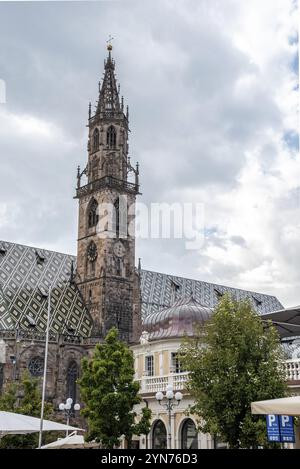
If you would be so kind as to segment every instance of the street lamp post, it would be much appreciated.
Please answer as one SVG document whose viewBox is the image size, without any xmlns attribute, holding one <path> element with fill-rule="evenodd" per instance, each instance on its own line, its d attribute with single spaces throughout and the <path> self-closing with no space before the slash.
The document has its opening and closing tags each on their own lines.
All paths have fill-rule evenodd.
<svg viewBox="0 0 300 469">
<path fill-rule="evenodd" d="M 68 398 L 66 401 L 66 403 L 61 402 L 59 405 L 59 410 L 61 411 L 65 411 L 65 413 L 67 420 L 67 424 L 69 427 L 70 418 L 72 415 L 72 408 L 73 400 L 72 398 Z M 79 411 L 80 409 L 80 405 L 81 404 L 77 403 L 74 405 L 74 409 L 75 411 Z M 66 431 L 66 436 L 68 436 L 68 428 Z"/>
<path fill-rule="evenodd" d="M 174 407 L 178 406 L 180 403 L 183 397 L 181 392 L 176 392 L 174 396 L 173 386 L 172 385 L 168 385 L 166 389 L 166 393 L 165 396 L 164 396 L 162 392 L 160 391 L 156 393 L 155 397 L 159 404 L 163 407 L 168 411 L 168 449 L 172 449 L 171 446 L 172 446 L 171 441 L 172 443 L 171 432 L 171 413 Z M 164 397 L 166 398 L 166 402 L 164 403 L 162 402 L 164 398 Z"/>
<path fill-rule="evenodd" d="M 47 317 L 46 336 L 45 351 L 44 366 L 43 379 L 42 396 L 41 413 L 40 422 L 39 443 L 38 448 L 41 449 L 42 439 L 44 413 L 45 396 L 46 384 L 47 363 L 48 355 L 49 331 L 50 327 L 50 322 L 51 302 L 51 298 L 52 286 L 50 286 L 48 294 L 48 306 Z"/>
</svg>

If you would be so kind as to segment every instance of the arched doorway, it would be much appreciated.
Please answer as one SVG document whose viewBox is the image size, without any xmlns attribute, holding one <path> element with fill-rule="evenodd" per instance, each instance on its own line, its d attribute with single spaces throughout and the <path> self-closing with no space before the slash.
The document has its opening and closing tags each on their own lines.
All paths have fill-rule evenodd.
<svg viewBox="0 0 300 469">
<path fill-rule="evenodd" d="M 187 419 L 183 422 L 181 430 L 181 449 L 198 449 L 198 437 L 197 433 L 196 426 L 192 419 Z"/>
<path fill-rule="evenodd" d="M 166 428 L 162 420 L 158 420 L 154 423 L 152 431 L 152 449 L 166 449 L 167 447 L 167 435 Z"/>
</svg>

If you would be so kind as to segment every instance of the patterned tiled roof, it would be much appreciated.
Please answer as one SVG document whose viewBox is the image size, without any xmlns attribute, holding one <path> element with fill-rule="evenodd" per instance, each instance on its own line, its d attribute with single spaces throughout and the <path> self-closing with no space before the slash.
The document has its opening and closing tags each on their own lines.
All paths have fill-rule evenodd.
<svg viewBox="0 0 300 469">
<path fill-rule="evenodd" d="M 51 296 L 51 330 L 55 333 L 65 333 L 68 329 L 72 329 L 74 334 L 86 337 L 91 335 L 93 323 L 90 315 L 82 300 L 76 285 L 70 282 L 72 261 L 75 269 L 76 257 L 69 255 L 8 242 L 0 241 L 0 329 L 14 329 L 19 326 L 26 328 L 33 319 L 39 331 L 45 331 L 47 316 L 47 296 L 50 285 L 54 286 Z M 250 298 L 257 311 L 262 314 L 283 308 L 280 302 L 273 296 L 222 286 L 215 284 L 150 271 L 142 269 L 141 282 L 142 304 L 142 312 L 143 318 L 172 305 L 178 298 L 193 295 L 196 301 L 205 307 L 211 308 L 215 307 L 221 295 L 228 291 L 238 299 Z"/>
<path fill-rule="evenodd" d="M 56 252 L 5 242 L 0 242 L 0 329 L 27 328 L 31 320 L 35 322 L 38 331 L 45 331 L 47 318 L 48 289 L 53 286 L 51 294 L 51 331 L 55 333 L 66 333 L 71 329 L 73 334 L 87 337 L 91 335 L 93 322 L 88 311 L 84 305 L 77 287 L 70 281 L 72 261 L 76 263 L 76 257 Z"/>
<path fill-rule="evenodd" d="M 141 282 L 142 298 L 142 313 L 144 318 L 150 314 L 158 312 L 162 309 L 171 306 L 179 297 L 188 297 L 193 295 L 194 299 L 204 307 L 213 308 L 217 305 L 219 299 L 226 291 L 238 300 L 249 298 L 258 313 L 263 314 L 268 313 L 283 308 L 283 307 L 276 297 L 269 295 L 229 287 L 206 282 L 198 280 L 194 280 L 146 270 L 143 270 Z"/>
</svg>

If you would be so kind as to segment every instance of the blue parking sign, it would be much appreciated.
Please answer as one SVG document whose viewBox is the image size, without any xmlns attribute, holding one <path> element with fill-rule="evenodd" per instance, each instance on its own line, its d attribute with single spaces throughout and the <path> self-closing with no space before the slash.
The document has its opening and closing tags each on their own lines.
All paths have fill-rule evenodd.
<svg viewBox="0 0 300 469">
<path fill-rule="evenodd" d="M 280 415 L 279 418 L 279 422 L 281 438 L 281 442 L 290 442 L 294 443 L 295 441 L 294 426 L 293 418 L 292 416 Z"/>
<path fill-rule="evenodd" d="M 281 442 L 280 435 L 279 416 L 277 415 L 267 415 L 266 417 L 267 427 L 267 431 L 268 441 L 271 442 Z"/>
<path fill-rule="evenodd" d="M 293 417 L 284 415 L 275 415 L 271 414 L 266 416 L 268 441 L 270 442 L 295 443 L 294 424 Z"/>
</svg>

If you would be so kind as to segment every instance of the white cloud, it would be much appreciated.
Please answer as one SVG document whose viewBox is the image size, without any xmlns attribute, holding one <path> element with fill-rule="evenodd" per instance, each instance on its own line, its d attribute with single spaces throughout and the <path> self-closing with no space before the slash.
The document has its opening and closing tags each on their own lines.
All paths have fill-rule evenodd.
<svg viewBox="0 0 300 469">
<path fill-rule="evenodd" d="M 299 156 L 286 137 L 298 130 L 298 104 L 297 77 L 292 67 L 296 51 L 297 13 L 294 0 L 188 0 L 181 2 L 156 0 L 147 2 L 122 2 L 6 4 L 0 2 L 0 64 L 7 87 L 7 105 L 0 109 L 0 149 L 2 161 L 1 184 L 0 237 L 75 253 L 77 205 L 72 199 L 75 182 L 76 164 L 86 162 L 86 122 L 88 100 L 97 95 L 97 81 L 102 74 L 104 46 L 109 32 L 116 38 L 113 51 L 122 92 L 129 103 L 131 124 L 130 149 L 132 160 L 141 160 L 142 201 L 196 202 L 205 203 L 206 241 L 200 252 L 186 252 L 184 240 L 141 240 L 136 243 L 145 268 L 272 293 L 286 304 L 299 303 Z M 35 24 L 36 28 L 27 28 L 23 21 L 26 9 L 27 24 Z"/>
</svg>

